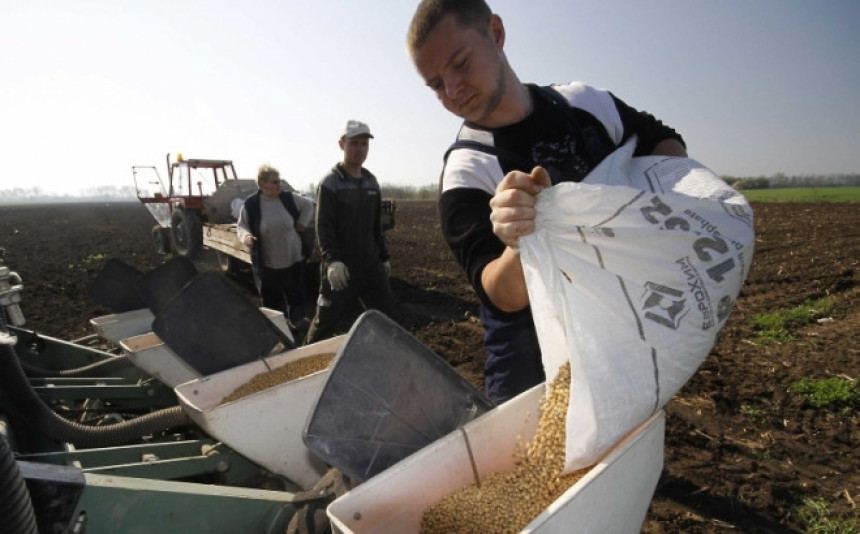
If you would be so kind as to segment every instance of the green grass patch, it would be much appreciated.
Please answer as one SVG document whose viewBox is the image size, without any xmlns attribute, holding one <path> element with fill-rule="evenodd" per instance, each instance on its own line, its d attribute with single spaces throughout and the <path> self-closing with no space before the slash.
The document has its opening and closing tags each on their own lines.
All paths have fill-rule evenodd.
<svg viewBox="0 0 860 534">
<path fill-rule="evenodd" d="M 797 515 L 804 528 L 804 532 L 808 534 L 856 534 L 860 533 L 860 524 L 856 512 L 854 517 L 849 519 L 845 518 L 834 518 L 832 513 L 826 500 L 820 499 L 805 498 L 803 502 L 803 506 L 797 510 Z"/>
<path fill-rule="evenodd" d="M 850 408 L 856 405 L 860 405 L 860 389 L 856 380 L 854 381 L 838 377 L 832 377 L 816 380 L 804 378 L 791 384 L 787 391 L 800 395 L 815 408 L 830 408 L 836 410 L 843 408 Z"/>
<path fill-rule="evenodd" d="M 102 253 L 98 253 L 96 254 L 92 254 L 84 259 L 82 263 L 88 264 L 92 262 L 105 260 L 106 256 L 106 255 Z"/>
<path fill-rule="evenodd" d="M 766 450 L 752 450 L 752 455 L 758 460 L 764 462 L 772 462 L 779 461 L 779 459 L 773 455 L 772 451 Z"/>
<path fill-rule="evenodd" d="M 768 401 L 752 403 L 742 403 L 739 407 L 739 413 L 747 418 L 756 425 L 767 425 L 775 417 L 779 410 L 779 402 L 772 399 Z"/>
<path fill-rule="evenodd" d="M 827 313 L 833 306 L 834 302 L 829 297 L 815 300 L 809 300 L 792 309 L 769 314 L 759 314 L 754 317 L 752 323 L 758 329 L 757 342 L 764 344 L 776 342 L 792 342 L 795 338 L 794 331 L 798 328 L 810 323 Z"/>
<path fill-rule="evenodd" d="M 740 407 L 740 413 L 755 422 L 760 422 L 766 419 L 767 417 L 763 408 L 744 403 Z"/>
<path fill-rule="evenodd" d="M 796 188 L 752 189 L 739 191 L 750 201 L 763 202 L 809 202 L 813 203 L 820 202 L 860 202 L 860 187 L 854 186 L 845 186 L 843 187 L 812 187 Z"/>
</svg>

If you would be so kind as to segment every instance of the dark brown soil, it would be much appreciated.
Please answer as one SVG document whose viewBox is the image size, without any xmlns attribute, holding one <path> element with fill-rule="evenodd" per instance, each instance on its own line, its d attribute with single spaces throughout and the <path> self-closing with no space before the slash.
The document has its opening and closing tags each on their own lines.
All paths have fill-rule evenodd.
<svg viewBox="0 0 860 534">
<path fill-rule="evenodd" d="M 665 467 L 642 532 L 803 532 L 798 512 L 805 498 L 824 499 L 834 517 L 856 518 L 855 502 L 860 499 L 860 431 L 856 404 L 840 410 L 815 409 L 787 389 L 800 378 L 860 378 L 860 298 L 858 288 L 860 253 L 860 212 L 856 204 L 755 204 L 757 248 L 749 278 L 724 331 L 700 369 L 667 407 Z M 117 258 L 147 273 L 165 260 L 153 251 L 150 234 L 153 221 L 141 204 L 127 203 L 0 207 L 0 247 L 6 248 L 5 263 L 24 280 L 22 307 L 29 329 L 70 341 L 93 333 L 88 320 L 110 312 L 88 297 L 88 289 L 108 258 Z M 481 387 L 482 329 L 475 319 L 477 299 L 441 238 L 432 202 L 399 202 L 396 228 L 388 233 L 393 265 L 392 279 L 401 321 L 418 339 L 446 359 L 476 386 Z M 795 342 L 760 343 L 752 319 L 758 314 L 773 314 L 821 297 L 830 297 L 835 304 L 822 322 L 814 321 L 797 329 Z M 255 299 L 251 286 L 240 277 L 235 279 Z"/>
</svg>

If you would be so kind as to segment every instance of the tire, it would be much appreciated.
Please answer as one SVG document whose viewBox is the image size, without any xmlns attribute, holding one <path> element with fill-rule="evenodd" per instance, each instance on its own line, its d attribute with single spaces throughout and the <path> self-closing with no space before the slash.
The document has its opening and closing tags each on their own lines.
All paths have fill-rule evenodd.
<svg viewBox="0 0 860 534">
<path fill-rule="evenodd" d="M 222 273 L 229 274 L 235 274 L 239 268 L 239 260 L 219 250 L 215 250 L 219 269 Z"/>
<path fill-rule="evenodd" d="M 191 258 L 195 257 L 202 249 L 202 222 L 200 212 L 193 210 L 186 210 L 182 208 L 176 208 L 171 217 L 171 237 L 174 249 L 179 255 Z"/>
<path fill-rule="evenodd" d="M 152 229 L 152 234 L 153 244 L 156 252 L 160 254 L 166 254 L 170 253 L 171 249 L 170 230 L 159 225 L 155 225 Z"/>
<path fill-rule="evenodd" d="M 396 204 L 394 200 L 383 200 L 381 214 L 380 214 L 383 232 L 387 232 L 395 227 L 395 222 Z"/>
</svg>

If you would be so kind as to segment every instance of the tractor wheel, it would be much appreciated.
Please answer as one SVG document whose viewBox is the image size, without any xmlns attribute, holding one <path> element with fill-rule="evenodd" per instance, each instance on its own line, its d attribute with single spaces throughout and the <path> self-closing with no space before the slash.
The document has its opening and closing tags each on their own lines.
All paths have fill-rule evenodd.
<svg viewBox="0 0 860 534">
<path fill-rule="evenodd" d="M 239 265 L 239 260 L 219 250 L 216 250 L 216 257 L 220 271 L 226 274 L 234 274 L 238 271 Z"/>
<path fill-rule="evenodd" d="M 170 234 L 169 229 L 161 227 L 160 225 L 155 225 L 152 229 L 152 235 L 154 247 L 157 253 L 162 254 L 168 254 L 171 250 Z"/>
<path fill-rule="evenodd" d="M 179 255 L 191 258 L 195 257 L 199 253 L 202 248 L 202 222 L 200 212 L 193 210 L 186 210 L 182 208 L 176 208 L 171 217 L 171 236 L 174 248 Z"/>
<path fill-rule="evenodd" d="M 396 205 L 395 200 L 383 200 L 382 202 L 381 219 L 383 232 L 387 232 L 395 227 L 395 221 Z"/>
</svg>

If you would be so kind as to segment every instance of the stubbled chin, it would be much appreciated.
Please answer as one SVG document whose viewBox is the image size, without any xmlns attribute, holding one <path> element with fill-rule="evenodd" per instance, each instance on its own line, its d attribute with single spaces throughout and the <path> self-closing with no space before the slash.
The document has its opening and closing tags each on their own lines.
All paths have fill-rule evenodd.
<svg viewBox="0 0 860 534">
<path fill-rule="evenodd" d="M 468 107 L 448 108 L 452 113 L 461 118 L 467 121 L 472 122 L 478 121 L 482 116 L 479 109 L 473 106 Z"/>
<path fill-rule="evenodd" d="M 451 113 L 458 117 L 462 118 L 466 118 L 461 108 L 457 107 L 453 105 L 445 105 L 444 107 Z"/>
</svg>

